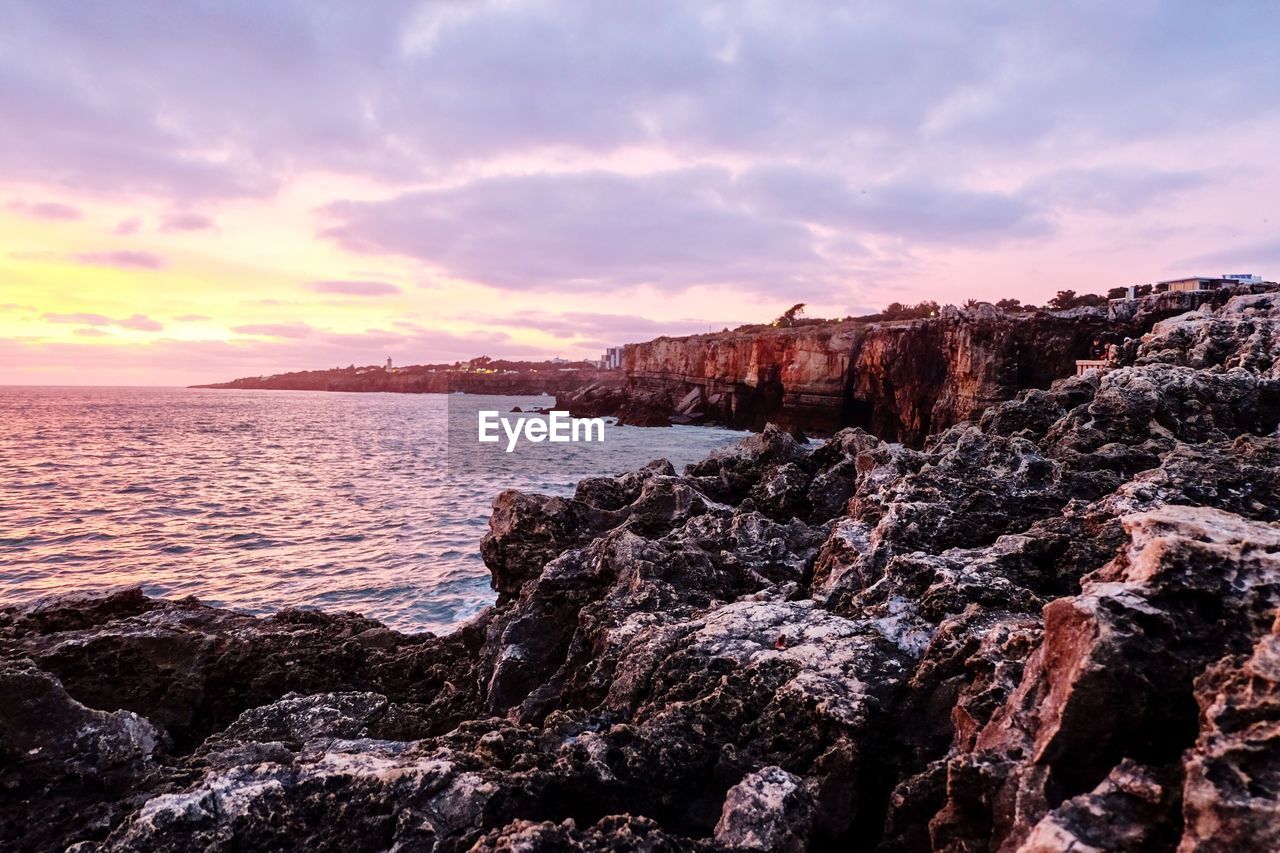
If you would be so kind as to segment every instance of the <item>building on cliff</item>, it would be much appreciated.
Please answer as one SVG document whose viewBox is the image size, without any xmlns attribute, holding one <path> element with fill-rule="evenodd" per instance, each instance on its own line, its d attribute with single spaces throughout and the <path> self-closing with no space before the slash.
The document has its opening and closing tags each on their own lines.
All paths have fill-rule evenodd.
<svg viewBox="0 0 1280 853">
<path fill-rule="evenodd" d="M 624 348 L 620 346 L 607 348 L 605 352 L 599 360 L 599 368 L 606 370 L 621 369 Z"/>
<path fill-rule="evenodd" d="M 1076 373 L 1077 377 L 1083 375 L 1090 370 L 1106 371 L 1112 366 L 1108 359 L 1081 359 L 1075 361 Z"/>
<path fill-rule="evenodd" d="M 1184 292 L 1206 290 L 1214 290 L 1222 287 L 1241 283 L 1242 279 L 1230 276 L 1224 276 L 1219 278 L 1203 277 L 1193 277 L 1159 282 L 1157 288 L 1171 292 Z M 1254 276 L 1249 276 L 1251 281 Z"/>
</svg>

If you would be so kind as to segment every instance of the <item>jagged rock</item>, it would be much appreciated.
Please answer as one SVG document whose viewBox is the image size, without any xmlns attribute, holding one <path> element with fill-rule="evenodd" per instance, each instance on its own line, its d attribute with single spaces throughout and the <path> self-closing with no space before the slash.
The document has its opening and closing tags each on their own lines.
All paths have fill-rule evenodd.
<svg viewBox="0 0 1280 853">
<path fill-rule="evenodd" d="M 671 463 L 664 459 L 658 459 L 650 462 L 639 470 L 614 477 L 591 477 L 580 481 L 575 492 L 575 500 L 585 503 L 598 509 L 613 511 L 621 509 L 637 499 L 646 482 L 654 476 L 674 477 L 676 473 Z"/>
<path fill-rule="evenodd" d="M 516 821 L 481 838 L 471 849 L 477 853 L 536 853 L 571 850 L 583 853 L 610 853 L 617 850 L 636 851 L 640 853 L 673 853 L 703 849 L 708 846 L 663 833 L 655 821 L 647 818 L 624 815 L 606 817 L 585 829 L 579 829 L 574 820 L 568 819 L 558 824 L 551 822 Z"/>
<path fill-rule="evenodd" d="M 554 410 L 568 411 L 573 417 L 595 417 L 616 415 L 626 399 L 620 375 L 616 379 L 592 382 L 577 388 L 571 388 L 556 394 Z"/>
<path fill-rule="evenodd" d="M 305 696 L 290 694 L 270 704 L 247 710 L 228 727 L 205 741 L 201 750 L 217 749 L 221 744 L 253 743 L 279 743 L 296 750 L 309 740 L 322 737 L 349 739 L 369 737 L 371 726 L 387 714 L 389 700 L 381 694 L 348 692 L 317 694 Z"/>
<path fill-rule="evenodd" d="M 1229 657 L 1210 668 L 1195 683 L 1201 716 L 1200 733 L 1194 748 L 1186 760 L 1186 779 L 1183 794 L 1183 817 L 1186 827 L 1179 850 L 1188 852 L 1230 849 L 1280 849 L 1280 617 L 1270 632 L 1259 640 L 1250 657 Z"/>
<path fill-rule="evenodd" d="M 488 533 L 481 542 L 481 553 L 491 574 L 493 588 L 506 595 L 515 594 L 526 581 L 537 576 L 545 564 L 565 550 L 585 542 L 617 522 L 612 515 L 580 501 L 539 495 L 530 495 L 507 489 L 495 499 Z"/>
<path fill-rule="evenodd" d="M 1280 292 L 1233 296 L 1219 311 L 1196 310 L 1157 322 L 1136 346 L 1132 359 L 1137 364 L 1175 364 L 1200 369 L 1243 369 L 1263 377 L 1280 378 L 1280 365 L 1276 362 L 1280 353 Z"/>
<path fill-rule="evenodd" d="M 1126 759 L 1111 770 L 1107 778 L 1093 791 L 1065 801 L 1039 821 L 1018 849 L 1019 853 L 1057 853 L 1068 850 L 1080 853 L 1136 853 L 1156 849 L 1169 849 L 1177 842 L 1176 809 L 1178 790 L 1170 781 L 1171 773 L 1159 774 Z"/>
<path fill-rule="evenodd" d="M 813 803 L 800 778 L 775 766 L 769 766 L 751 774 L 728 792 L 720 819 L 715 830 L 715 842 L 734 850 L 777 851 L 781 853 L 797 853 L 804 850 L 811 830 Z"/>
<path fill-rule="evenodd" d="M 1125 757 L 1156 766 L 1176 761 L 1197 736 L 1193 681 L 1206 666 L 1225 655 L 1244 651 L 1268 628 L 1280 600 L 1280 529 L 1212 509 L 1170 506 L 1124 519 L 1132 544 L 1111 563 L 1086 580 L 1081 595 L 1057 599 L 1045 607 L 1045 641 L 1028 661 L 1020 687 L 976 739 L 975 750 L 952 758 L 948 768 L 948 804 L 934 821 L 934 841 L 956 838 L 962 827 L 987 824 L 998 843 L 1016 844 L 1046 815 L 1054 799 L 1089 792 Z"/>
<path fill-rule="evenodd" d="M 57 679 L 37 668 L 30 660 L 0 661 L 0 786 L 6 806 L 0 816 L 0 845 L 8 849 L 23 847 L 64 847 L 72 840 L 98 838 L 123 816 L 133 789 L 161 783 L 167 777 L 157 760 L 165 752 L 161 733 L 145 719 L 128 710 L 107 711 L 89 708 L 72 698 Z"/>
<path fill-rule="evenodd" d="M 462 674 L 469 669 L 467 646 L 483 635 L 479 625 L 445 638 L 400 635 L 362 617 L 287 610 L 266 620 L 187 602 L 148 601 L 142 613 L 132 594 L 113 598 L 128 605 L 111 616 L 102 597 L 88 598 L 86 614 L 93 614 L 95 624 L 59 617 L 51 623 L 48 603 L 0 611 L 0 646 L 18 649 L 41 669 L 57 677 L 74 698 L 92 708 L 132 710 L 164 731 L 179 752 L 186 752 L 246 710 L 273 702 L 289 693 L 310 694 L 340 690 L 370 690 L 429 708 L 430 729 L 447 726 L 474 712 L 476 698 Z M 74 610 L 74 599 L 65 597 L 55 602 L 59 610 Z M 70 623 L 83 627 L 59 630 Z"/>
<path fill-rule="evenodd" d="M 811 477 L 796 463 L 786 463 L 771 468 L 750 491 L 749 496 L 761 512 L 773 518 L 783 520 L 790 518 L 808 516 L 809 508 L 808 494 Z"/>
<path fill-rule="evenodd" d="M 421 754 L 408 744 L 374 741 L 349 741 L 332 744 L 327 751 L 300 755 L 293 763 L 254 762 L 209 770 L 200 781 L 188 789 L 152 797 L 114 832 L 102 847 L 103 851 L 180 851 L 234 847 L 261 850 L 431 850 L 443 841 L 477 834 L 478 818 L 498 789 L 492 783 L 450 761 Z"/>
</svg>

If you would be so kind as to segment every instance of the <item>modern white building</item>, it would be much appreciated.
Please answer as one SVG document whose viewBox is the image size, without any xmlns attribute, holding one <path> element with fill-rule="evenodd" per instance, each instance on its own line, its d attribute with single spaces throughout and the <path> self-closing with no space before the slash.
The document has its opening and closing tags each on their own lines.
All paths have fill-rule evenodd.
<svg viewBox="0 0 1280 853">
<path fill-rule="evenodd" d="M 617 347 L 609 347 L 602 356 L 599 362 L 600 368 L 608 370 L 617 369 L 621 369 L 622 365 L 624 347 L 619 346 Z"/>
<path fill-rule="evenodd" d="M 1168 291 L 1175 292 L 1210 290 L 1242 284 L 1255 284 L 1265 282 L 1262 277 L 1252 274 L 1225 274 L 1217 278 L 1209 277 L 1194 277 L 1160 282 L 1159 286 Z"/>
<path fill-rule="evenodd" d="M 1220 278 L 1204 277 L 1192 277 L 1159 282 L 1157 286 L 1171 292 L 1182 292 L 1208 290 L 1214 290 L 1226 284 L 1234 284 L 1235 282 Z"/>
</svg>

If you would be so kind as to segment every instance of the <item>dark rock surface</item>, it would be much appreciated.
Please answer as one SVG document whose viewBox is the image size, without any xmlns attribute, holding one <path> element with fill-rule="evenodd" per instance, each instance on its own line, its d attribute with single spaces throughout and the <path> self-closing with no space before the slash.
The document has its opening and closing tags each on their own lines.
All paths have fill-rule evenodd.
<svg viewBox="0 0 1280 853">
<path fill-rule="evenodd" d="M 131 591 L 57 599 L 0 612 L 0 847 L 7 850 L 649 850 L 1242 850 L 1280 847 L 1280 506 L 1280 297 L 1260 295 L 1165 320 L 1118 356 L 1124 366 L 1024 392 L 909 449 L 849 428 L 814 446 L 772 427 L 677 474 L 662 461 L 625 476 L 583 480 L 572 499 L 504 492 L 482 548 L 499 602 L 450 637 L 403 636 L 359 615 L 286 612 L 265 620 Z"/>
</svg>

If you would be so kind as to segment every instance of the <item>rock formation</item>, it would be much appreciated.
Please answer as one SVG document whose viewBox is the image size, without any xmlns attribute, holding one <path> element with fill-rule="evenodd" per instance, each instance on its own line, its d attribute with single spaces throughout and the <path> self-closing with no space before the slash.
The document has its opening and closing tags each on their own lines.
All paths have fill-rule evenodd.
<svg viewBox="0 0 1280 853">
<path fill-rule="evenodd" d="M 1158 321 L 1205 305 L 1220 306 L 1230 295 L 1228 290 L 1166 293 L 1111 304 L 1111 308 L 1083 308 L 1060 312 L 1004 312 L 985 302 L 968 308 L 945 307 L 937 318 L 889 322 L 845 321 L 788 328 L 750 327 L 736 331 L 676 338 L 665 337 L 625 348 L 625 384 L 590 384 L 558 395 L 557 406 L 580 416 L 616 415 L 623 423 L 645 426 L 708 423 L 758 430 L 766 423 L 828 435 L 845 426 L 860 427 L 884 439 L 918 446 L 928 435 L 979 416 L 985 409 L 1029 388 L 1047 388 L 1054 380 L 1075 373 L 1074 360 L 1096 358 L 1107 346 L 1138 338 Z M 1273 288 L 1241 285 L 1240 292 Z"/>
<path fill-rule="evenodd" d="M 449 637 L 399 635 L 361 616 L 287 612 L 266 620 L 129 592 L 49 601 L 0 613 L 0 848 L 24 850 L 743 850 L 1026 851 L 1275 849 L 1280 830 L 1280 295 L 1261 295 L 1168 319 L 1116 354 L 1119 367 L 1023 392 L 908 448 L 852 428 L 810 445 L 773 426 L 678 473 L 662 461 L 623 476 L 585 479 L 572 499 L 507 492 L 498 498 L 484 548 L 498 603 Z"/>
</svg>

